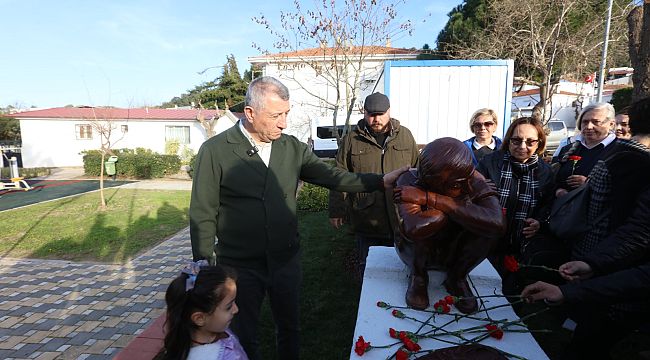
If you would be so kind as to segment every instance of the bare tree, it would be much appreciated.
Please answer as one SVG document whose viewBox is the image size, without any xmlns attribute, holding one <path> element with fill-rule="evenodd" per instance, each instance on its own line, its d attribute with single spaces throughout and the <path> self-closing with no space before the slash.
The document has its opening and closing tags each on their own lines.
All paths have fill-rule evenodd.
<svg viewBox="0 0 650 360">
<path fill-rule="evenodd" d="M 212 137 L 216 134 L 214 128 L 217 122 L 220 111 L 215 100 L 215 108 L 218 112 L 208 120 L 203 113 L 204 109 L 200 101 L 199 104 L 199 110 L 196 116 L 196 120 L 201 124 L 206 133 L 206 140 Z"/>
<path fill-rule="evenodd" d="M 294 0 L 295 11 L 280 13 L 281 28 L 275 28 L 264 15 L 254 17 L 253 21 L 265 27 L 275 39 L 274 48 L 280 51 L 274 58 L 287 75 L 306 93 L 313 99 L 301 105 L 310 106 L 331 114 L 334 126 L 341 110 L 345 112 L 345 124 L 349 125 L 351 116 L 358 104 L 358 98 L 364 84 L 374 85 L 368 77 L 373 73 L 381 71 L 380 67 L 370 68 L 364 65 L 368 58 L 377 52 L 378 46 L 397 38 L 412 34 L 412 24 L 410 20 L 399 22 L 397 18 L 397 8 L 406 1 L 361 0 L 340 2 L 332 0 L 323 0 L 315 2 L 313 8 L 303 9 L 300 1 Z M 310 76 L 301 78 L 293 70 L 306 67 L 311 70 Z M 268 55 L 269 51 L 253 43 L 255 48 Z M 322 92 L 318 89 L 330 89 Z"/>
<path fill-rule="evenodd" d="M 513 58 L 515 62 L 517 77 L 514 79 L 527 84 L 538 86 L 540 90 L 540 100 L 534 110 L 534 116 L 547 122 L 551 115 L 551 105 L 552 95 L 561 78 L 572 80 L 582 79 L 585 74 L 590 74 L 598 67 L 603 41 L 604 26 L 606 15 L 606 2 L 590 0 L 489 0 L 488 5 L 488 28 L 473 34 L 468 41 L 456 44 L 447 44 L 458 58 Z M 629 2 L 617 0 L 614 4 L 610 34 L 609 59 L 620 57 L 627 42 L 626 34 L 624 30 L 625 18 L 629 9 Z"/>
<path fill-rule="evenodd" d="M 118 124 L 113 117 L 109 109 L 102 109 L 101 114 L 98 114 L 93 107 L 93 118 L 89 120 L 94 133 L 99 134 L 100 146 L 99 150 L 101 154 L 100 173 L 100 209 L 105 210 L 107 206 L 104 193 L 104 185 L 105 163 L 107 155 L 114 155 L 112 149 L 115 144 L 124 138 L 127 132 L 120 128 L 119 137 L 115 139 L 115 133 L 118 128 Z"/>
<path fill-rule="evenodd" d="M 632 95 L 632 102 L 650 96 L 650 0 L 645 0 L 643 5 L 637 6 L 631 11 L 627 19 L 629 31 L 629 53 L 632 66 L 634 68 L 633 79 L 634 87 Z"/>
</svg>

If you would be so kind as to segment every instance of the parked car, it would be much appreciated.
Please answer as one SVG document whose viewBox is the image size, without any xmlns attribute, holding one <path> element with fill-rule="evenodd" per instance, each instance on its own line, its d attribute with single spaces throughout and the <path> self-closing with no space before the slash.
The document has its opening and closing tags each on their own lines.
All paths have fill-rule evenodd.
<svg viewBox="0 0 650 360">
<path fill-rule="evenodd" d="M 550 119 L 546 126 L 547 137 L 546 146 L 546 152 L 551 154 L 558 148 L 560 141 L 568 137 L 568 130 L 566 125 L 563 121 L 556 119 Z"/>
</svg>

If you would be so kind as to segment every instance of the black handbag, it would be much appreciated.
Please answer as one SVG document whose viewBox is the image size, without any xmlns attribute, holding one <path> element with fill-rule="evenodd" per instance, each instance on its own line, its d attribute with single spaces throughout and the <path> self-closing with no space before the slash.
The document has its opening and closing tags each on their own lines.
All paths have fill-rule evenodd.
<svg viewBox="0 0 650 360">
<path fill-rule="evenodd" d="M 591 189 L 588 182 L 573 190 L 563 196 L 556 198 L 552 206 L 548 223 L 551 234 L 564 241 L 570 243 L 575 243 L 583 238 L 590 227 L 588 220 L 588 212 L 590 200 Z"/>
</svg>

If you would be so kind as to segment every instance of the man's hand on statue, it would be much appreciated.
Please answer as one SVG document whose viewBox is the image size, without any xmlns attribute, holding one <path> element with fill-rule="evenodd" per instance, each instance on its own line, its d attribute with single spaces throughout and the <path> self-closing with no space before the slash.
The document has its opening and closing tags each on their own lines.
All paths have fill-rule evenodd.
<svg viewBox="0 0 650 360">
<path fill-rule="evenodd" d="M 564 296 L 559 287 L 554 285 L 539 281 L 524 288 L 521 294 L 522 297 L 526 302 L 531 303 L 535 301 L 543 301 L 548 304 L 559 304 L 564 301 Z"/>
<path fill-rule="evenodd" d="M 593 270 L 590 265 L 582 261 L 571 261 L 564 264 L 559 267 L 559 272 L 561 276 L 565 279 L 569 281 L 582 280 L 590 278 L 593 276 Z"/>
<path fill-rule="evenodd" d="M 540 227 L 540 222 L 532 218 L 528 218 L 524 220 L 525 224 L 526 224 L 522 230 L 522 232 L 525 237 L 525 238 L 529 238 L 533 236 L 539 231 Z"/>
<path fill-rule="evenodd" d="M 402 187 L 397 187 L 393 190 L 394 194 L 394 203 L 408 203 L 420 205 L 426 205 L 427 201 L 427 192 L 416 187 L 408 186 L 400 186 Z"/>
<path fill-rule="evenodd" d="M 329 218 L 330 225 L 336 229 L 339 229 L 344 223 L 343 218 Z"/>
<path fill-rule="evenodd" d="M 405 166 L 398 169 L 392 171 L 383 175 L 383 183 L 384 189 L 388 189 L 393 187 L 395 184 L 399 176 L 403 173 L 409 170 L 410 166 Z"/>
<path fill-rule="evenodd" d="M 566 183 L 573 189 L 578 187 L 585 183 L 587 179 L 587 177 L 580 175 L 572 175 L 567 178 Z"/>
</svg>

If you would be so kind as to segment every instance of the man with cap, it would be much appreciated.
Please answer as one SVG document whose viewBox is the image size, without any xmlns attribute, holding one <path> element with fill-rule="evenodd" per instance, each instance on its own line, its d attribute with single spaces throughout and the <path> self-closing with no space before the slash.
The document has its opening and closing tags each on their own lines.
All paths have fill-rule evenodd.
<svg viewBox="0 0 650 360">
<path fill-rule="evenodd" d="M 336 157 L 337 167 L 351 172 L 384 174 L 404 166 L 416 167 L 419 153 L 415 140 L 409 129 L 400 125 L 399 121 L 390 117 L 390 103 L 387 96 L 377 92 L 366 97 L 364 104 L 364 118 L 358 121 L 356 129 L 345 135 L 341 141 Z M 394 218 L 394 210 L 392 206 L 392 193 L 388 199 L 391 206 L 387 208 L 387 198 L 383 190 L 369 193 L 345 193 L 330 191 L 329 212 L 330 224 L 335 228 L 340 228 L 345 220 L 349 220 L 357 242 L 359 253 L 359 272 L 361 276 L 365 269 L 366 259 L 370 246 L 393 246 L 393 231 L 391 218 Z"/>
</svg>

